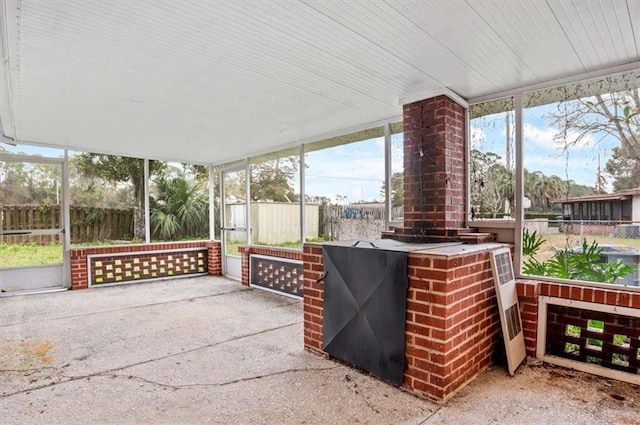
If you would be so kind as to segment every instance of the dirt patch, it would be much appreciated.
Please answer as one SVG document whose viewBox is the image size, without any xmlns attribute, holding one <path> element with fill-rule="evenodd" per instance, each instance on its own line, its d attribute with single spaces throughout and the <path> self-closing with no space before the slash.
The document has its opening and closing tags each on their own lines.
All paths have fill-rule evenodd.
<svg viewBox="0 0 640 425">
<path fill-rule="evenodd" d="M 50 366 L 53 360 L 49 353 L 53 346 L 53 343 L 49 341 L 35 341 L 33 342 L 22 342 L 14 344 L 4 345 L 0 347 L 0 369 L 14 371 L 26 371 L 40 368 Z"/>
<path fill-rule="evenodd" d="M 579 400 L 588 400 L 591 404 L 595 399 L 599 403 L 603 403 L 612 406 L 619 406 L 623 405 L 637 409 L 640 409 L 640 386 L 585 373 L 553 366 L 548 364 L 541 366 L 528 368 L 528 373 L 532 374 L 531 378 L 546 382 L 553 386 L 565 389 L 572 398 Z M 629 418 L 637 421 L 639 419 Z M 636 422 L 628 422 L 635 424 Z"/>
</svg>

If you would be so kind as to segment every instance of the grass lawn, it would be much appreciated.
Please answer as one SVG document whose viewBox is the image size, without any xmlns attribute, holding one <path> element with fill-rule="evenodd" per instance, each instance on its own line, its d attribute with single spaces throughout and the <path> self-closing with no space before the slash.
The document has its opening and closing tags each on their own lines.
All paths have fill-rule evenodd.
<svg viewBox="0 0 640 425">
<path fill-rule="evenodd" d="M 571 234 L 561 233 L 553 228 L 549 228 L 547 233 L 541 235 L 545 241 L 542 245 L 536 257 L 537 261 L 545 261 L 551 259 L 555 253 L 563 249 L 567 246 L 571 247 L 580 246 L 582 242 L 579 234 Z M 595 240 L 600 245 L 617 245 L 628 246 L 640 250 L 640 239 L 619 238 L 606 236 L 584 234 L 583 236 L 589 245 Z"/>
<path fill-rule="evenodd" d="M 275 244 L 269 244 L 261 242 L 255 242 L 254 245 L 258 245 L 278 248 L 291 249 L 296 249 L 301 250 L 302 244 L 298 241 L 292 241 Z M 246 245 L 246 243 L 238 241 L 227 241 L 227 249 L 226 251 L 228 255 L 232 255 L 239 256 L 238 248 Z M 323 242 L 326 240 L 318 237 L 313 239 L 308 239 L 307 242 Z"/>
<path fill-rule="evenodd" d="M 38 265 L 62 263 L 63 255 L 61 244 L 52 244 L 42 245 L 34 243 L 18 244 L 9 245 L 0 243 L 0 268 L 5 267 L 19 267 L 33 265 Z M 232 241 L 227 244 L 227 253 L 231 255 L 240 255 L 237 248 L 247 245 L 243 242 L 236 241 Z M 279 244 L 271 245 L 260 243 L 256 243 L 256 245 L 262 245 L 293 249 L 301 249 L 301 244 L 297 241 L 280 243 Z M 72 244 L 73 248 L 84 246 L 111 245 L 111 243 L 98 242 L 91 243 Z M 320 242 L 323 240 L 315 239 L 309 242 Z M 121 245 L 122 241 L 112 243 Z"/>
<path fill-rule="evenodd" d="M 29 265 L 37 265 L 62 263 L 63 256 L 62 245 L 58 244 L 38 245 L 40 244 L 26 244 L 12 245 L 0 244 L 0 267 L 15 267 Z"/>
<path fill-rule="evenodd" d="M 34 265 L 57 264 L 63 262 L 63 254 L 62 245 L 54 243 L 42 245 L 35 243 L 13 244 L 9 245 L 0 242 L 0 268 L 5 267 L 20 267 Z M 95 242 L 90 243 L 72 244 L 73 248 L 84 246 L 94 246 L 103 245 L 122 244 L 122 242 L 115 243 Z"/>
</svg>

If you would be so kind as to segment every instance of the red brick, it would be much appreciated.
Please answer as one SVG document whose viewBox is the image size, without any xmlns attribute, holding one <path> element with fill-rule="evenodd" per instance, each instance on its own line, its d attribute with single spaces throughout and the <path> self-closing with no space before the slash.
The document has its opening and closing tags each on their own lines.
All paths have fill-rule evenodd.
<svg viewBox="0 0 640 425">
<path fill-rule="evenodd" d="M 594 301 L 593 296 L 594 298 L 594 290 L 591 288 L 584 288 L 583 291 L 582 300 L 588 302 L 592 302 Z"/>
<path fill-rule="evenodd" d="M 574 300 L 581 300 L 582 298 L 582 288 L 577 286 L 572 286 L 570 287 L 571 291 L 571 295 L 570 298 Z"/>
<path fill-rule="evenodd" d="M 606 304 L 611 305 L 616 305 L 617 301 L 617 297 L 618 293 L 613 291 L 607 290 L 606 293 Z"/>
</svg>

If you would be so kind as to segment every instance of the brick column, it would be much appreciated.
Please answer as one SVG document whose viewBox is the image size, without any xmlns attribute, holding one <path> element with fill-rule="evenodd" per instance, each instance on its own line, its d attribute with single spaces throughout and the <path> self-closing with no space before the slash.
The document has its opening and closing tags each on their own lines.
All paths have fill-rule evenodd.
<svg viewBox="0 0 640 425">
<path fill-rule="evenodd" d="M 238 250 L 241 255 L 241 279 L 242 285 L 247 286 L 251 285 L 250 284 L 249 267 L 249 263 L 251 251 L 251 246 L 243 246 L 238 248 Z"/>
<path fill-rule="evenodd" d="M 465 160 L 465 109 L 444 94 L 436 97 L 405 105 L 403 109 L 404 144 L 404 228 L 400 234 L 419 236 L 457 236 L 457 229 L 465 226 L 465 207 L 466 185 Z"/>
<path fill-rule="evenodd" d="M 327 356 L 322 350 L 323 338 L 323 326 L 324 284 L 317 281 L 322 275 L 324 270 L 322 248 L 320 245 L 308 244 L 304 244 L 303 250 L 304 266 L 304 298 L 303 302 L 304 318 L 304 345 L 306 349 Z"/>
<path fill-rule="evenodd" d="M 526 352 L 527 356 L 536 357 L 537 337 L 538 313 L 538 297 L 540 294 L 541 283 L 531 280 L 517 280 L 517 290 L 522 322 Z"/>
<path fill-rule="evenodd" d="M 219 276 L 222 274 L 222 268 L 221 266 L 222 262 L 221 241 L 207 241 L 206 245 L 208 252 L 208 275 Z"/>
<path fill-rule="evenodd" d="M 71 274 L 71 282 L 72 284 L 71 289 L 84 289 L 88 288 L 87 259 L 87 252 L 83 249 L 72 249 L 70 252 Z"/>
<path fill-rule="evenodd" d="M 408 259 L 409 283 L 408 289 L 405 355 L 407 362 L 402 385 L 413 391 L 426 394 L 431 398 L 442 401 L 449 398 L 489 366 L 500 329 L 500 325 L 489 252 L 485 251 L 450 257 L 418 252 L 411 252 Z"/>
</svg>

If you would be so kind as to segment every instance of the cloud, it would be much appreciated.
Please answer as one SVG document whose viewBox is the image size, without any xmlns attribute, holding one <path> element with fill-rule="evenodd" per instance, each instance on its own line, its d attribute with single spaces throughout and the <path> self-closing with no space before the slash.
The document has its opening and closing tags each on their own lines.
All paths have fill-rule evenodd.
<svg viewBox="0 0 640 425">
<path fill-rule="evenodd" d="M 579 132 L 572 130 L 567 131 L 566 135 L 560 133 L 560 130 L 550 127 L 541 128 L 526 122 L 523 126 L 523 138 L 525 144 L 532 144 L 542 148 L 554 149 L 558 150 L 563 149 L 565 145 L 564 140 L 573 149 L 578 149 L 593 148 L 598 144 L 594 138 L 592 134 L 584 135 L 581 139 Z"/>
<path fill-rule="evenodd" d="M 556 175 L 563 180 L 569 179 L 578 184 L 592 186 L 595 184 L 598 164 L 597 156 L 592 155 L 577 157 L 571 152 L 569 152 L 568 162 L 566 157 L 562 155 L 547 155 L 530 151 L 526 151 L 524 161 L 524 168 L 531 172 L 539 171 L 548 176 Z M 601 165 L 603 169 L 606 159 L 601 159 Z"/>
<path fill-rule="evenodd" d="M 370 144 L 359 146 L 354 144 L 311 153 L 307 156 L 306 161 L 308 167 L 306 171 L 306 191 L 312 196 L 326 196 L 333 200 L 336 195 L 347 196 L 350 202 L 365 200 L 380 199 L 379 191 L 384 178 L 384 152 L 382 146 Z"/>
</svg>

